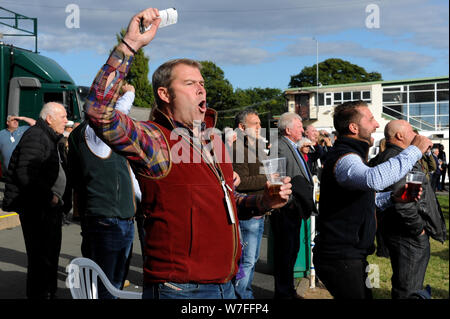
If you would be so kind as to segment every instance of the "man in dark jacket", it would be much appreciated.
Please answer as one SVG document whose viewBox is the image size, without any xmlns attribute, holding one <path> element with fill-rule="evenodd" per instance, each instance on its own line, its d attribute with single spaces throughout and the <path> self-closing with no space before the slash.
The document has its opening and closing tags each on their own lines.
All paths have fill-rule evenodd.
<svg viewBox="0 0 450 319">
<path fill-rule="evenodd" d="M 302 136 L 304 130 L 302 120 L 298 114 L 290 112 L 281 114 L 278 124 L 279 136 L 278 145 L 278 157 L 282 157 L 286 158 L 286 175 L 292 178 L 292 187 L 293 195 L 287 205 L 278 211 L 271 214 L 270 218 L 273 234 L 274 244 L 273 248 L 274 254 L 274 269 L 275 289 L 274 298 L 279 299 L 293 299 L 300 298 L 295 289 L 294 284 L 294 269 L 301 243 L 300 238 L 300 233 L 302 225 L 311 215 L 313 211 L 313 184 L 312 175 L 305 160 L 298 149 L 298 143 Z"/>
<path fill-rule="evenodd" d="M 372 167 L 367 166 L 368 149 L 373 145 L 372 134 L 379 126 L 367 104 L 362 101 L 350 101 L 337 106 L 334 111 L 333 122 L 339 137 L 328 154 L 322 174 L 318 225 L 313 257 L 314 263 L 318 276 L 332 295 L 337 299 L 371 299 L 372 295 L 367 274 L 369 270 L 367 256 L 375 251 L 374 243 L 376 230 L 375 208 L 385 208 L 392 204 L 403 200 L 400 196 L 403 189 L 398 192 L 379 192 L 397 182 L 411 170 L 414 165 L 433 143 L 424 136 L 416 135 L 410 146 L 388 162 Z"/>
<path fill-rule="evenodd" d="M 64 146 L 61 141 L 67 120 L 66 110 L 62 104 L 50 102 L 43 106 L 40 116 L 35 125 L 26 131 L 13 153 L 9 165 L 3 209 L 18 211 L 24 237 L 28 260 L 28 268 L 26 293 L 28 298 L 54 299 L 57 287 L 57 274 L 58 262 L 61 245 L 61 233 L 63 206 L 70 205 L 71 198 L 64 195 L 67 188 L 66 176 L 63 166 L 65 166 L 63 151 Z M 64 203 L 63 196 L 68 203 Z"/>
<path fill-rule="evenodd" d="M 422 196 L 418 202 L 402 203 L 396 203 L 384 211 L 384 216 L 381 227 L 384 240 L 388 248 L 393 272 L 392 279 L 392 289 L 391 294 L 393 299 L 407 299 L 414 293 L 422 289 L 424 279 L 430 255 L 429 236 L 443 243 L 446 235 L 445 221 L 435 195 L 430 185 L 428 178 L 424 177 L 422 184 Z M 386 125 L 384 134 L 387 142 L 385 151 L 381 153 L 376 164 L 382 163 L 399 154 L 410 145 L 416 134 L 409 123 L 403 120 L 393 120 Z M 405 185 L 405 177 L 389 187 L 385 191 L 396 191 Z M 419 160 L 411 170 L 424 172 Z"/>
<path fill-rule="evenodd" d="M 245 110 L 238 113 L 235 118 L 235 127 L 237 135 L 236 141 L 233 144 L 233 152 L 234 156 L 233 169 L 240 177 L 241 182 L 237 188 L 237 191 L 248 194 L 263 194 L 265 185 L 267 181 L 265 174 L 261 170 L 262 164 L 260 162 L 266 158 L 264 151 L 265 143 L 260 142 L 260 137 L 261 122 L 257 112 L 253 110 Z M 256 216 L 247 220 L 240 220 L 239 227 L 241 234 L 241 240 L 243 244 L 241 266 L 244 272 L 244 276 L 236 281 L 235 285 L 235 289 L 237 297 L 243 299 L 252 299 L 254 298 L 251 286 L 254 273 L 255 265 L 258 260 L 260 252 L 260 245 L 264 230 L 264 215 L 262 216 Z"/>
</svg>

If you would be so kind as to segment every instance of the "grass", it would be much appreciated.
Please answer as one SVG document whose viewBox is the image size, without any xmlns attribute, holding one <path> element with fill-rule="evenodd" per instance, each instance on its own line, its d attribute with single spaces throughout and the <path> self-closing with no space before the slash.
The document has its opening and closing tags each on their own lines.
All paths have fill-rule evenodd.
<svg viewBox="0 0 450 319">
<path fill-rule="evenodd" d="M 449 299 L 449 242 L 448 238 L 443 244 L 430 238 L 430 242 L 431 254 L 424 282 L 424 286 L 428 284 L 431 286 L 433 299 Z M 391 281 L 392 271 L 390 261 L 388 258 L 377 257 L 375 254 L 368 257 L 368 263 L 378 265 L 379 269 L 379 288 L 372 289 L 373 295 L 375 299 L 391 299 Z M 447 238 L 449 235 L 449 199 L 448 195 L 444 196 L 437 195 L 438 199 L 442 209 L 445 218 L 447 231 Z"/>
</svg>

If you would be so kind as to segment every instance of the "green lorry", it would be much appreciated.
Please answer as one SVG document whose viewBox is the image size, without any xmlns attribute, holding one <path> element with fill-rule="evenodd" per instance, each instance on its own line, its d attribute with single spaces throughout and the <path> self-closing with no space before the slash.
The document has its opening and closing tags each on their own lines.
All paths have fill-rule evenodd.
<svg viewBox="0 0 450 319">
<path fill-rule="evenodd" d="M 58 63 L 51 59 L 40 54 L 0 42 L 0 129 L 5 129 L 7 115 L 12 114 L 37 119 L 43 104 L 47 102 L 53 101 L 62 103 L 66 108 L 68 119 L 77 122 L 81 122 L 83 100 L 80 94 L 81 92 L 71 77 Z"/>
</svg>

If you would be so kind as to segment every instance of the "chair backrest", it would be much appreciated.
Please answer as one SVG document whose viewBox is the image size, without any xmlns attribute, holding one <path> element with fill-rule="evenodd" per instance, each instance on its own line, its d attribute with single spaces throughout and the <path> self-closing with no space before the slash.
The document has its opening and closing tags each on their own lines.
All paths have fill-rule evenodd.
<svg viewBox="0 0 450 319">
<path fill-rule="evenodd" d="M 67 267 L 68 276 L 66 280 L 66 284 L 70 288 L 71 294 L 74 299 L 98 299 L 98 289 L 97 280 L 99 276 L 106 289 L 114 296 L 123 299 L 142 299 L 142 293 L 125 291 L 120 290 L 113 286 L 101 268 L 93 261 L 87 258 L 80 257 L 72 260 L 70 264 Z"/>
</svg>

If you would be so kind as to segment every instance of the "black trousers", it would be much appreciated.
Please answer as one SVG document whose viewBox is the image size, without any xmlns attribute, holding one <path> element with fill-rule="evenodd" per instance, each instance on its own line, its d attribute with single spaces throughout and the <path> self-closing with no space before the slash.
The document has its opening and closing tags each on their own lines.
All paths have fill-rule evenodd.
<svg viewBox="0 0 450 319">
<path fill-rule="evenodd" d="M 330 259 L 322 259 L 315 255 L 313 257 L 315 269 L 318 277 L 323 283 L 332 296 L 336 299 L 372 299 L 372 294 L 371 289 L 368 288 L 366 283 L 367 279 L 367 268 L 368 264 L 365 259 L 342 259 L 338 260 Z"/>
<path fill-rule="evenodd" d="M 57 209 L 50 209 L 43 211 L 37 209 L 34 211 L 21 212 L 19 216 L 24 237 L 28 262 L 27 271 L 26 294 L 28 298 L 53 298 L 57 289 L 57 276 L 59 256 L 61 247 L 62 231 L 62 213 Z"/>
<path fill-rule="evenodd" d="M 297 294 L 294 285 L 294 267 L 300 247 L 300 229 L 302 221 L 298 213 L 287 213 L 282 211 L 280 212 L 275 212 L 270 216 L 271 226 L 273 233 L 274 244 L 273 248 L 274 258 L 274 268 L 275 290 L 274 298 L 287 299 L 292 298 Z"/>
<path fill-rule="evenodd" d="M 386 236 L 386 242 L 388 246 L 390 255 L 393 274 L 391 279 L 392 283 L 392 288 L 391 295 L 393 299 L 407 299 L 414 293 L 423 289 L 423 285 L 427 267 L 430 257 L 430 249 L 429 236 L 426 234 L 418 236 L 412 237 L 397 235 L 392 235 Z"/>
</svg>

